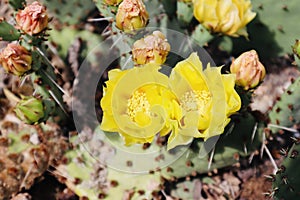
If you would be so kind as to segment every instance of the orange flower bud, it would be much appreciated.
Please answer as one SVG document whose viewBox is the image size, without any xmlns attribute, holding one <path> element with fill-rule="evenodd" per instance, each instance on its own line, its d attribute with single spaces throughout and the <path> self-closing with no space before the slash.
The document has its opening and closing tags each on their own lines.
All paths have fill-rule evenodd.
<svg viewBox="0 0 300 200">
<path fill-rule="evenodd" d="M 149 16 L 144 4 L 141 0 L 125 0 L 119 5 L 118 10 L 116 16 L 116 25 L 119 29 L 129 33 L 133 31 L 134 30 L 142 28 L 146 26 L 148 22 Z"/>
<path fill-rule="evenodd" d="M 31 55 L 26 48 L 17 44 L 11 43 L 0 53 L 0 63 L 6 71 L 6 72 L 11 73 L 15 75 L 20 76 L 31 69 L 32 58 Z"/>
<path fill-rule="evenodd" d="M 20 29 L 24 31 L 26 33 L 30 35 L 37 34 L 44 30 L 47 27 L 48 23 L 48 17 L 46 12 L 46 8 L 39 3 L 39 2 L 36 1 L 31 4 L 27 6 L 26 6 L 24 10 L 19 10 L 17 14 L 16 15 L 16 21 Z"/>
<path fill-rule="evenodd" d="M 265 68 L 259 60 L 257 52 L 255 50 L 251 50 L 240 55 L 237 59 L 233 60 L 232 65 L 231 63 L 230 69 L 231 73 L 236 74 L 236 84 L 243 87 L 246 90 L 256 87 L 264 78 L 266 74 L 266 72 Z"/>
<path fill-rule="evenodd" d="M 146 36 L 146 37 L 136 41 L 133 45 L 132 52 L 134 62 L 138 64 L 154 63 L 159 64 L 163 64 L 165 61 L 168 54 L 170 50 L 170 46 L 165 37 L 160 31 L 154 31 L 153 34 Z"/>
</svg>

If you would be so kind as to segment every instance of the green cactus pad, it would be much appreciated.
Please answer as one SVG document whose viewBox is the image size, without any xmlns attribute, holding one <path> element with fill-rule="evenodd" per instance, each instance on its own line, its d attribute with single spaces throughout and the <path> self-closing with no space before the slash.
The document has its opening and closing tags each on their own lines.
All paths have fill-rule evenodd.
<svg viewBox="0 0 300 200">
<path fill-rule="evenodd" d="M 90 0 L 81 1 L 79 0 L 42 0 L 42 2 L 46 7 L 47 5 L 48 12 L 49 12 L 60 21 L 63 23 L 67 23 L 69 25 L 75 25 L 77 24 L 87 16 L 95 7 L 94 1 Z"/>
<path fill-rule="evenodd" d="M 1 21 L 1 18 L 0 20 L 0 39 L 1 37 L 0 41 L 2 40 L 11 41 L 18 40 L 20 36 L 20 33 L 16 30 L 18 29 L 15 29 L 12 25 L 5 21 Z"/>
<path fill-rule="evenodd" d="M 193 4 L 191 2 L 187 3 L 181 1 L 177 1 L 177 17 L 180 24 L 184 26 L 189 25 L 189 24 L 193 18 Z"/>
<path fill-rule="evenodd" d="M 273 124 L 282 126 L 287 127 L 291 127 L 295 124 L 299 123 L 300 121 L 300 95 L 299 91 L 300 85 L 300 78 L 298 78 L 291 84 L 281 96 L 280 98 L 273 107 L 270 113 L 269 112 L 270 123 Z M 272 131 L 276 132 L 276 129 L 272 128 Z"/>
<path fill-rule="evenodd" d="M 275 199 L 277 200 L 286 199 L 299 199 L 300 197 L 300 188 L 299 169 L 299 165 L 300 159 L 299 155 L 300 149 L 300 144 L 295 143 L 290 149 L 283 162 L 276 174 L 275 178 L 275 182 L 273 184 L 273 190 L 275 195 Z"/>
<path fill-rule="evenodd" d="M 21 9 L 23 9 L 25 4 L 26 4 L 26 1 L 24 0 L 9 0 L 9 4 L 16 10 Z"/>
<path fill-rule="evenodd" d="M 148 199 L 152 197 L 152 192 L 159 190 L 159 187 L 161 183 L 160 174 L 156 173 L 147 174 L 149 173 L 138 174 L 119 171 L 106 166 L 106 165 L 97 159 L 102 156 L 110 156 L 110 146 L 98 140 L 97 132 L 95 132 L 89 140 L 82 142 L 79 136 L 72 136 L 69 141 L 73 144 L 74 148 L 67 152 L 65 156 L 69 161 L 68 163 L 61 165 L 56 169 L 67 178 L 66 182 L 67 186 L 73 190 L 79 197 L 87 197 L 91 200 L 95 200 L 100 197 L 106 199 L 123 199 L 126 195 L 130 193 L 132 199 Z M 88 150 L 92 150 L 94 154 L 90 154 Z M 78 183 L 74 184 L 74 180 L 79 180 Z M 99 157 L 93 157 L 98 155 Z"/>
</svg>

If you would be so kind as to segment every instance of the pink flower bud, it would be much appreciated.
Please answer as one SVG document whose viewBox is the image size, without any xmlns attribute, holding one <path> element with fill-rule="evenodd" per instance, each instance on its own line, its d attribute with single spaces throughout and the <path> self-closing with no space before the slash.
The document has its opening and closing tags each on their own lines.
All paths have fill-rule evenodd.
<svg viewBox="0 0 300 200">
<path fill-rule="evenodd" d="M 154 63 L 159 64 L 163 64 L 165 61 L 168 54 L 170 50 L 170 45 L 167 41 L 164 35 L 159 31 L 154 31 L 153 34 L 146 36 L 146 37 L 136 41 L 133 45 L 132 52 L 134 62 L 138 64 Z"/>
<path fill-rule="evenodd" d="M 17 14 L 16 15 L 16 20 L 18 27 L 26 33 L 30 35 L 37 34 L 44 30 L 47 27 L 48 23 L 48 17 L 46 12 L 46 8 L 39 3 L 39 2 L 36 1 L 31 4 L 27 6 L 26 6 L 24 10 L 19 10 Z"/>
<path fill-rule="evenodd" d="M 10 43 L 0 54 L 0 64 L 2 65 L 6 72 L 19 76 L 23 75 L 23 74 L 31 69 L 32 58 L 31 55 L 27 49 L 22 46 L 18 45 L 19 44 Z"/>
<path fill-rule="evenodd" d="M 240 55 L 237 59 L 233 60 L 232 65 L 231 63 L 230 69 L 231 73 L 236 74 L 236 84 L 243 87 L 246 90 L 256 87 L 264 78 L 266 74 L 265 67 L 260 62 L 256 51 L 255 50 L 251 50 Z"/>
</svg>

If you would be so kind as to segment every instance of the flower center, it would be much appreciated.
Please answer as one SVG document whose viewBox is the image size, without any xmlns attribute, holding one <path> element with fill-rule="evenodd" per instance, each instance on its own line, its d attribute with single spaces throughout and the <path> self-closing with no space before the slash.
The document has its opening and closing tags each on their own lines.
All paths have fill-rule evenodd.
<svg viewBox="0 0 300 200">
<path fill-rule="evenodd" d="M 150 115 L 150 104 L 147 99 L 146 94 L 145 92 L 135 91 L 131 97 L 128 101 L 127 106 L 127 113 L 132 120 L 135 121 L 135 116 L 136 118 L 137 113 L 143 113 L 147 115 Z"/>
<path fill-rule="evenodd" d="M 180 99 L 180 105 L 183 109 L 183 110 L 187 112 L 192 111 L 198 111 L 202 114 L 204 114 L 205 110 L 205 108 L 208 104 L 211 99 L 211 94 L 208 92 L 203 90 L 201 91 L 190 91 L 185 93 Z"/>
</svg>

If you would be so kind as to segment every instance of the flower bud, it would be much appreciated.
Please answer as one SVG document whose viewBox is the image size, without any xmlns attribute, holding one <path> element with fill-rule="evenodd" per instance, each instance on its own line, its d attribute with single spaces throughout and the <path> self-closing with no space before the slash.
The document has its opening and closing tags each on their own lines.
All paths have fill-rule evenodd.
<svg viewBox="0 0 300 200">
<path fill-rule="evenodd" d="M 243 87 L 245 91 L 246 90 L 256 87 L 264 78 L 266 74 L 265 68 L 264 67 L 260 62 L 256 51 L 255 50 L 251 50 L 240 55 L 237 59 L 233 60 L 232 65 L 231 63 L 230 69 L 231 73 L 236 74 L 236 84 Z"/>
<path fill-rule="evenodd" d="M 44 30 L 47 26 L 48 24 L 48 17 L 46 12 L 46 8 L 39 3 L 39 2 L 36 1 L 31 4 L 27 6 L 26 6 L 24 10 L 19 10 L 17 14 L 16 15 L 16 21 L 18 25 L 18 27 L 26 33 L 30 35 L 37 34 Z"/>
<path fill-rule="evenodd" d="M 195 0 L 194 3 L 194 15 L 197 20 L 206 28 L 212 31 L 212 32 L 223 33 L 223 34 L 236 37 L 242 35 L 247 37 L 247 33 L 246 26 L 251 20 L 253 20 L 257 13 L 252 12 L 251 9 L 252 5 L 250 0 Z"/>
<path fill-rule="evenodd" d="M 105 0 L 105 3 L 108 5 L 115 6 L 121 3 L 123 1 L 121 0 Z"/>
<path fill-rule="evenodd" d="M 42 101 L 33 97 L 23 97 L 17 104 L 14 110 L 19 119 L 28 124 L 32 124 L 37 122 L 42 118 L 44 117 L 44 109 Z"/>
<path fill-rule="evenodd" d="M 295 44 L 292 46 L 293 52 L 299 59 L 300 57 L 300 41 L 298 40 L 296 40 Z"/>
<path fill-rule="evenodd" d="M 133 59 L 135 63 L 139 64 L 154 63 L 159 64 L 163 64 L 165 61 L 170 50 L 170 46 L 165 37 L 160 31 L 154 31 L 153 34 L 147 36 L 141 39 L 136 41 L 133 45 L 132 52 Z"/>
<path fill-rule="evenodd" d="M 123 31 L 129 33 L 137 29 L 143 28 L 147 25 L 149 17 L 148 13 L 142 0 L 124 0 L 119 6 L 117 11 L 116 18 L 116 27 Z"/>
<path fill-rule="evenodd" d="M 7 47 L 1 52 L 0 53 L 0 63 L 6 71 L 6 72 L 19 76 L 23 75 L 23 74 L 31 69 L 32 58 L 30 53 L 27 49 L 22 46 L 21 46 L 17 44 L 11 43 L 7 45 Z"/>
</svg>

